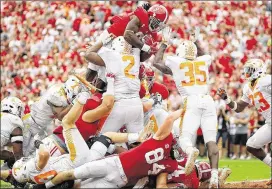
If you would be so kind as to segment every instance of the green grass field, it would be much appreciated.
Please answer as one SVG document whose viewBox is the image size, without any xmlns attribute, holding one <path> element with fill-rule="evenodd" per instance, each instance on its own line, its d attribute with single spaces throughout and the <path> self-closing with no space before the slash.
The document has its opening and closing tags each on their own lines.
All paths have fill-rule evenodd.
<svg viewBox="0 0 272 189">
<path fill-rule="evenodd" d="M 270 168 L 262 162 L 258 160 L 254 159 L 250 160 L 231 160 L 228 159 L 224 160 L 220 160 L 219 165 L 221 167 L 227 167 L 231 169 L 232 171 L 232 173 L 228 179 L 227 182 L 241 181 L 248 180 L 257 180 L 270 179 L 271 173 L 271 168 Z"/>
<path fill-rule="evenodd" d="M 224 160 L 220 160 L 219 165 L 221 168 L 226 167 L 230 168 L 232 171 L 232 173 L 228 179 L 227 182 L 241 181 L 250 180 L 257 180 L 270 179 L 271 171 L 271 169 L 261 161 L 255 159 L 249 160 L 236 160 L 222 159 Z M 10 185 L 4 182 L 0 182 L 0 188 L 8 188 Z"/>
</svg>

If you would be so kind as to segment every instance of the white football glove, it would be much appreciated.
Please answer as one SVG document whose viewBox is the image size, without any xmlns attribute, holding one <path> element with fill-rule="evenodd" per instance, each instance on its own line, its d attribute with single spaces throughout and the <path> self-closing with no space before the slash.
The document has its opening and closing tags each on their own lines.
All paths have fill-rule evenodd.
<svg viewBox="0 0 272 189">
<path fill-rule="evenodd" d="M 78 97 L 76 98 L 79 103 L 83 105 L 86 104 L 87 100 L 91 98 L 91 94 L 89 92 L 85 92 L 85 91 L 80 93 L 76 96 Z"/>
<path fill-rule="evenodd" d="M 171 44 L 172 40 L 171 42 L 172 36 L 172 29 L 168 26 L 166 27 L 162 30 L 162 42 L 167 44 Z"/>
</svg>

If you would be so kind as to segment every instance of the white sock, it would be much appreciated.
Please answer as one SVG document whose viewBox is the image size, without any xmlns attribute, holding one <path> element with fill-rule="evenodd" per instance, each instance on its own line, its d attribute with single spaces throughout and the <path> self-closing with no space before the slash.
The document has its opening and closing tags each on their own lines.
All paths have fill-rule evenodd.
<svg viewBox="0 0 272 189">
<path fill-rule="evenodd" d="M 271 158 L 269 154 L 267 154 L 265 158 L 263 160 L 264 163 L 271 167 Z"/>
<path fill-rule="evenodd" d="M 218 169 L 212 169 L 211 172 L 212 177 L 213 175 L 217 175 L 218 177 Z"/>
<path fill-rule="evenodd" d="M 109 146 L 107 151 L 109 154 L 113 154 L 116 148 L 117 147 L 113 144 L 109 144 L 111 145 Z"/>
</svg>

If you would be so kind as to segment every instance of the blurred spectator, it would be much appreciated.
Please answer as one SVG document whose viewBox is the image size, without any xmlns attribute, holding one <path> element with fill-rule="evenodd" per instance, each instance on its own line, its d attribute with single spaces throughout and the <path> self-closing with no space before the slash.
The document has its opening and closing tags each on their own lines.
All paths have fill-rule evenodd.
<svg viewBox="0 0 272 189">
<path fill-rule="evenodd" d="M 133 1 L 44 1 L 1 1 L 1 23 L 0 27 L 1 43 L 1 57 L 0 61 L 1 75 L 1 100 L 8 95 L 12 95 L 27 99 L 25 103 L 29 107 L 38 96 L 44 94 L 45 90 L 53 84 L 62 82 L 66 80 L 69 72 L 76 69 L 85 69 L 86 65 L 82 57 L 83 53 L 80 53 L 87 43 L 94 43 L 96 39 L 110 23 L 109 21 L 113 15 L 126 14 L 135 9 L 139 2 Z M 196 27 L 200 27 L 200 34 L 197 42 L 205 53 L 212 55 L 214 60 L 210 70 L 211 94 L 216 98 L 216 90 L 220 87 L 228 88 L 229 93 L 234 100 L 241 95 L 244 81 L 241 77 L 243 66 L 247 59 L 255 57 L 263 59 L 266 63 L 269 73 L 271 73 L 271 40 L 271 3 L 264 1 L 242 1 L 238 2 L 212 1 L 203 2 L 195 1 L 160 1 L 168 10 L 170 15 L 168 24 L 173 28 L 173 44 L 168 47 L 167 54 L 172 55 L 182 39 L 188 39 L 188 32 Z M 162 76 L 157 78 L 166 85 L 170 91 L 169 101 L 169 110 L 173 111 L 180 107 L 181 98 L 176 89 L 174 82 L 170 76 L 155 74 Z M 159 2 L 149 1 L 152 5 Z M 228 132 L 232 133 L 232 129 Z"/>
<path fill-rule="evenodd" d="M 246 158 L 246 144 L 248 136 L 247 137 L 248 129 L 248 123 L 250 119 L 250 110 L 247 109 L 240 113 L 235 113 L 231 116 L 230 120 L 236 127 L 234 145 L 234 154 L 231 159 L 235 159 L 239 158 L 243 160 Z M 240 156 L 239 155 L 240 153 Z"/>
</svg>

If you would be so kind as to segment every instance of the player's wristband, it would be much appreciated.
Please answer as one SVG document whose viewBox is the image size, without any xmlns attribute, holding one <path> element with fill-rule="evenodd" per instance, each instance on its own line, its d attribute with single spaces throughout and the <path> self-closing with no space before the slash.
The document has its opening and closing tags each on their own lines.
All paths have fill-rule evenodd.
<svg viewBox="0 0 272 189">
<path fill-rule="evenodd" d="M 145 52 L 149 52 L 151 48 L 149 45 L 144 44 L 141 50 Z"/>
<path fill-rule="evenodd" d="M 226 100 L 225 99 L 226 104 L 230 104 L 232 100 L 231 100 L 228 96 Z"/>
<path fill-rule="evenodd" d="M 51 180 L 45 183 L 46 188 L 53 188 L 51 187 L 55 186 L 52 182 Z"/>
<path fill-rule="evenodd" d="M 139 135 L 138 133 L 128 133 L 128 143 L 130 144 L 134 143 L 138 141 Z"/>
</svg>

